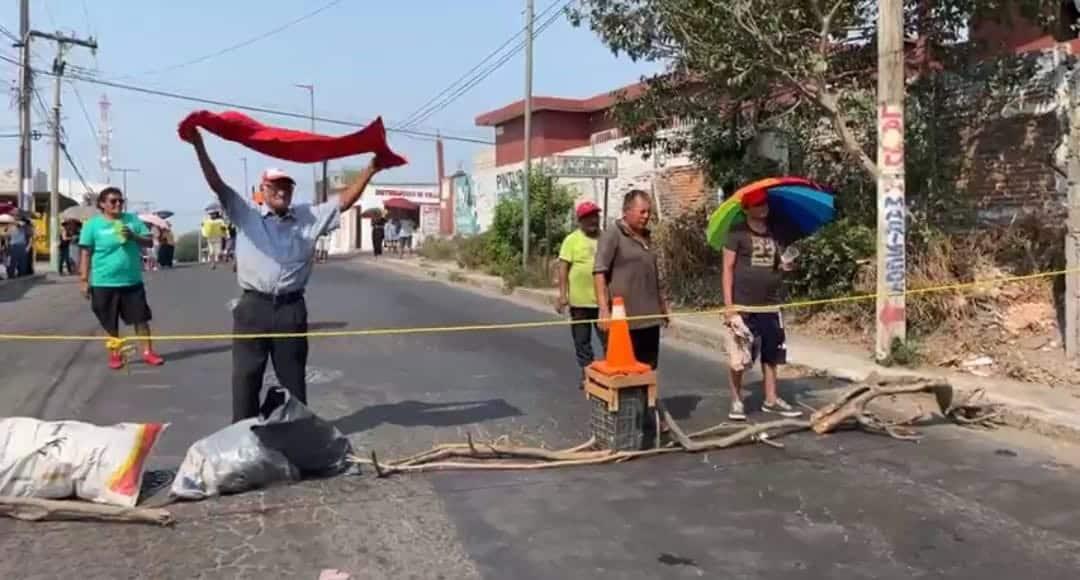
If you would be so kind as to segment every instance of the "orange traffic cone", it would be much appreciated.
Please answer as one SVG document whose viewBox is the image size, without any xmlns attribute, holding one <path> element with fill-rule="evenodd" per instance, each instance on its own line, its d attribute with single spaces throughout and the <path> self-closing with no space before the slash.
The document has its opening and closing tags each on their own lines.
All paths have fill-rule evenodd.
<svg viewBox="0 0 1080 580">
<path fill-rule="evenodd" d="M 633 351 L 624 303 L 622 297 L 614 297 L 608 332 L 608 341 L 605 360 L 592 363 L 590 367 L 599 372 L 608 375 L 643 374 L 652 371 L 649 366 L 636 360 Z"/>
</svg>

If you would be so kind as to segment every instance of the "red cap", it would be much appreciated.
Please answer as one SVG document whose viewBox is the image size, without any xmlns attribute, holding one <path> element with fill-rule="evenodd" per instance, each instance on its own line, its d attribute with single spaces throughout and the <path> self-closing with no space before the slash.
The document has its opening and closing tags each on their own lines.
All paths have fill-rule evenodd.
<svg viewBox="0 0 1080 580">
<path fill-rule="evenodd" d="M 600 207 L 590 201 L 586 201 L 577 206 L 576 215 L 580 219 L 601 211 Z"/>
<path fill-rule="evenodd" d="M 767 204 L 767 193 L 765 188 L 752 190 L 743 194 L 740 201 L 743 208 L 749 208 Z"/>
</svg>

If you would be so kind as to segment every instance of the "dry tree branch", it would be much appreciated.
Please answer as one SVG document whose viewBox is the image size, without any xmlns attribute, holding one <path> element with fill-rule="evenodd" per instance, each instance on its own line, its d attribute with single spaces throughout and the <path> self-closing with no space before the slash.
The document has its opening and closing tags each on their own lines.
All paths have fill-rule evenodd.
<svg viewBox="0 0 1080 580">
<path fill-rule="evenodd" d="M 169 526 L 176 522 L 168 510 L 153 508 L 126 507 L 98 504 L 83 501 L 55 500 L 2 496 L 0 500 L 0 515 L 27 521 L 68 520 L 91 520 L 117 522 L 146 523 Z"/>
<path fill-rule="evenodd" d="M 845 391 L 832 402 L 814 411 L 808 419 L 784 419 L 754 424 L 722 423 L 688 435 L 661 403 L 656 410 L 669 428 L 674 440 L 666 445 L 640 451 L 593 450 L 594 439 L 568 449 L 554 450 L 514 446 L 498 443 L 509 439 L 501 438 L 492 443 L 477 445 L 468 434 L 466 443 L 440 445 L 428 451 L 391 462 L 380 462 L 373 451 L 370 459 L 351 456 L 353 463 L 372 465 L 379 478 L 399 473 L 441 470 L 533 470 L 618 463 L 661 454 L 715 450 L 758 442 L 776 448 L 784 448 L 776 439 L 797 432 L 812 431 L 819 434 L 831 433 L 842 427 L 852 427 L 906 441 L 917 441 L 922 437 L 909 427 L 923 417 L 925 413 L 890 421 L 881 418 L 866 409 L 877 397 L 933 393 L 944 417 L 960 425 L 991 425 L 1003 411 L 999 406 L 982 404 L 983 392 L 966 393 L 960 403 L 953 403 L 953 388 L 947 383 L 910 377 L 881 377 L 873 374 L 863 382 Z M 726 433 L 718 437 L 706 437 L 717 433 Z"/>
</svg>

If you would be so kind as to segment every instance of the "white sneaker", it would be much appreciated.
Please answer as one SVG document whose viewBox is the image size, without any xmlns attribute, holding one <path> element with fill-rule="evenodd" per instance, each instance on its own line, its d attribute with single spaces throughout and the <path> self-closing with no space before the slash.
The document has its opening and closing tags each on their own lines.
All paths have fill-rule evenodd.
<svg viewBox="0 0 1080 580">
<path fill-rule="evenodd" d="M 728 416 L 729 419 L 735 421 L 745 421 L 747 418 L 743 401 L 739 400 L 733 400 L 731 404 Z"/>
<path fill-rule="evenodd" d="M 767 403 L 763 404 L 762 409 L 763 412 L 768 413 L 777 414 L 783 417 L 790 418 L 796 418 L 802 416 L 802 412 L 793 408 L 791 405 L 781 398 L 777 397 L 776 401 L 771 404 Z"/>
</svg>

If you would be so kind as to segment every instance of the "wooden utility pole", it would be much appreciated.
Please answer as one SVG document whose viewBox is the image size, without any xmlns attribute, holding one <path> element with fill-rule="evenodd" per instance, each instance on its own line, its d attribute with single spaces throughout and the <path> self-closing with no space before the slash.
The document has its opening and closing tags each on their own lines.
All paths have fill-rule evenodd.
<svg viewBox="0 0 1080 580">
<path fill-rule="evenodd" d="M 525 68 L 524 127 L 524 161 L 522 189 L 523 193 L 523 268 L 528 269 L 530 229 L 530 212 L 529 208 L 530 198 L 531 163 L 531 127 L 533 56 L 534 19 L 534 0 L 526 0 L 526 43 Z"/>
<path fill-rule="evenodd" d="M 1080 270 L 1080 202 L 1080 86 L 1080 75 L 1074 72 L 1068 81 L 1067 90 L 1069 133 L 1068 187 L 1067 200 L 1068 210 L 1065 243 L 1066 265 L 1067 272 L 1065 276 L 1065 322 L 1063 332 L 1067 358 L 1075 365 L 1080 365 Z"/>
<path fill-rule="evenodd" d="M 61 141 L 61 101 L 63 77 L 65 66 L 64 56 L 69 45 L 77 45 L 96 51 L 97 45 L 93 38 L 86 40 L 58 33 L 52 34 L 32 30 L 28 36 L 55 41 L 57 45 L 57 52 L 53 65 L 53 74 L 55 78 L 52 129 L 53 148 L 52 157 L 48 231 L 50 262 L 53 271 L 59 272 L 59 230 L 60 226 L 59 213 L 59 181 Z"/>
<path fill-rule="evenodd" d="M 878 118 L 877 257 L 876 358 L 881 361 L 889 356 L 896 341 L 906 341 L 906 221 L 904 139 L 904 108 L 905 86 L 904 81 L 903 0 L 881 0 L 878 5 Z"/>
</svg>

